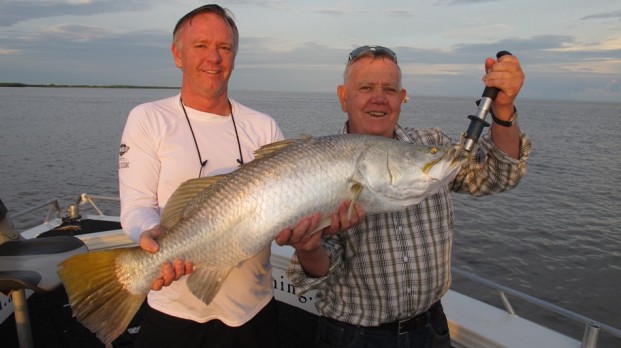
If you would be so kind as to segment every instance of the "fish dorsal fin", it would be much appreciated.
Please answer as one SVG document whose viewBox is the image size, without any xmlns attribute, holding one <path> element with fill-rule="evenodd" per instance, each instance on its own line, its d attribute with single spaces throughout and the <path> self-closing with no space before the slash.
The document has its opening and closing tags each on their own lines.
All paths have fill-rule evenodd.
<svg viewBox="0 0 621 348">
<path fill-rule="evenodd" d="M 223 179 L 227 175 L 218 175 L 208 177 L 191 179 L 181 184 L 173 193 L 167 202 L 162 214 L 160 224 L 163 227 L 169 229 L 180 221 L 184 216 L 189 215 L 185 208 L 190 201 L 198 194 L 208 187 Z"/>
<path fill-rule="evenodd" d="M 284 140 L 268 144 L 262 146 L 254 152 L 255 156 L 254 160 L 267 158 L 285 148 L 298 141 L 297 139 L 287 139 L 289 140 Z"/>
<path fill-rule="evenodd" d="M 217 294 L 228 275 L 231 271 L 232 267 L 219 268 L 207 267 L 200 267 L 200 265 L 187 277 L 187 285 L 190 291 L 199 299 L 206 304 L 209 304 Z"/>
</svg>

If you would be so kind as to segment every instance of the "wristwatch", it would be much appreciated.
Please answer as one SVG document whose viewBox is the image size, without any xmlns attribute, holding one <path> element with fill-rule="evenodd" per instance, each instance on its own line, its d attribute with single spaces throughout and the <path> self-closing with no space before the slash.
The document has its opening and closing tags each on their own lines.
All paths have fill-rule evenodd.
<svg viewBox="0 0 621 348">
<path fill-rule="evenodd" d="M 514 125 L 517 121 L 517 116 L 518 116 L 516 107 L 514 105 L 514 111 L 512 117 L 508 120 L 506 121 L 498 119 L 490 109 L 490 112 L 493 122 L 501 126 L 506 127 L 510 127 Z"/>
</svg>

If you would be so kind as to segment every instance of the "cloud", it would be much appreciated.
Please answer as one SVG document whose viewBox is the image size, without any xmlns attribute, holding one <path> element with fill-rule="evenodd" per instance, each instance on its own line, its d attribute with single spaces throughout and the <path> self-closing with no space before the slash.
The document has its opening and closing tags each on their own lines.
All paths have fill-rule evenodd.
<svg viewBox="0 0 621 348">
<path fill-rule="evenodd" d="M 159 2 L 155 1 L 141 0 L 125 1 L 94 0 L 86 1 L 47 1 L 25 0 L 3 0 L 0 4 L 0 27 L 8 27 L 20 22 L 35 19 L 73 15 L 91 15 L 105 13 L 111 13 L 127 11 L 143 11 L 152 7 Z"/>
<path fill-rule="evenodd" d="M 137 84 L 178 85 L 178 79 L 171 80 L 165 76 L 174 76 L 175 71 L 170 54 L 170 33 L 162 31 L 121 31 L 92 26 L 63 24 L 51 26 L 37 33 L 19 33 L 3 36 L 0 52 L 9 51 L 3 56 L 0 74 L 6 80 L 37 84 L 42 83 L 71 84 Z"/>
<path fill-rule="evenodd" d="M 590 15 L 585 16 L 580 18 L 582 20 L 598 19 L 615 18 L 621 20 L 621 10 L 617 10 L 619 11 L 608 12 Z"/>
<path fill-rule="evenodd" d="M 328 15 L 337 16 L 341 16 L 345 14 L 345 12 L 340 10 L 332 9 L 325 9 L 321 10 L 318 10 L 317 13 Z"/>
<path fill-rule="evenodd" d="M 389 16 L 399 17 L 410 18 L 414 17 L 415 15 L 414 11 L 405 9 L 390 9 L 387 11 Z"/>
<path fill-rule="evenodd" d="M 483 3 L 496 2 L 501 1 L 499 0 L 437 0 L 433 3 L 436 5 L 445 5 L 449 6 L 460 5 L 466 5 Z"/>
</svg>

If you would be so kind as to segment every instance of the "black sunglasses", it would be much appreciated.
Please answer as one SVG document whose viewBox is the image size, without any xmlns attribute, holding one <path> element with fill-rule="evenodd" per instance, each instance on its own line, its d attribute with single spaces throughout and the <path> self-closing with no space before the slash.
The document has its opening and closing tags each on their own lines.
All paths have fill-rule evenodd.
<svg viewBox="0 0 621 348">
<path fill-rule="evenodd" d="M 396 63 L 397 61 L 396 53 L 390 49 L 382 46 L 371 46 L 367 45 L 363 46 L 357 48 L 350 52 L 349 57 L 349 61 L 354 60 L 363 54 L 371 51 L 374 57 L 383 56 L 390 56 Z"/>
</svg>

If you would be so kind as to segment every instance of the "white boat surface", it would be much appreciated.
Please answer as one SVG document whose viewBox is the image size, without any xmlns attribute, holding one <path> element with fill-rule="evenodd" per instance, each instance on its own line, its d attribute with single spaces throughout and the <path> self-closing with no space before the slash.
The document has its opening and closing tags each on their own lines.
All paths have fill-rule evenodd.
<svg viewBox="0 0 621 348">
<path fill-rule="evenodd" d="M 453 276 L 458 275 L 490 291 L 497 291 L 505 308 L 500 308 L 451 289 L 441 300 L 448 318 L 451 338 L 454 347 L 475 348 L 484 347 L 574 348 L 598 348 L 598 339 L 601 333 L 614 336 L 621 343 L 621 330 L 593 320 L 523 293 L 478 277 L 453 267 Z M 43 238 L 55 230 L 60 234 L 71 233 L 57 227 L 86 222 L 91 226 L 104 225 L 99 228 L 85 227 L 81 234 L 74 234 L 91 250 L 124 247 L 135 245 L 120 229 L 119 215 L 105 215 L 97 204 L 103 201 L 118 204 L 118 197 L 90 195 L 82 193 L 75 204 L 70 205 L 67 210 L 60 209 L 58 201 L 54 199 L 43 203 L 17 214 L 9 214 L 13 218 L 24 217 L 47 208 L 48 212 L 43 222 L 20 233 L 24 239 Z M 273 267 L 274 295 L 279 302 L 281 317 L 281 335 L 289 329 L 299 331 L 288 335 L 290 340 L 301 340 L 294 345 L 299 348 L 310 345 L 316 313 L 313 300 L 315 293 L 312 292 L 299 296 L 285 274 L 293 248 L 279 246 L 273 243 L 271 260 Z M 510 297 L 525 301 L 535 306 L 538 310 L 550 312 L 578 322 L 584 329 L 581 333 L 581 339 L 570 336 L 520 316 L 514 310 L 509 300 Z M 13 304 L 10 297 L 0 293 L 0 326 L 13 321 Z M 14 337 L 0 337 L 0 342 L 17 342 Z M 140 327 L 130 325 L 128 331 L 130 335 L 135 334 Z M 283 328 L 288 323 L 300 323 L 301 319 L 308 327 L 293 325 Z M 29 296 L 34 292 L 28 289 L 25 296 Z M 132 345 L 117 343 L 117 347 Z M 0 279 L 4 270 L 0 266 Z M 37 337 L 37 331 L 33 330 L 32 335 Z M 0 253 L 0 261 L 5 257 Z M 45 302 L 45 294 L 41 297 Z"/>
</svg>

